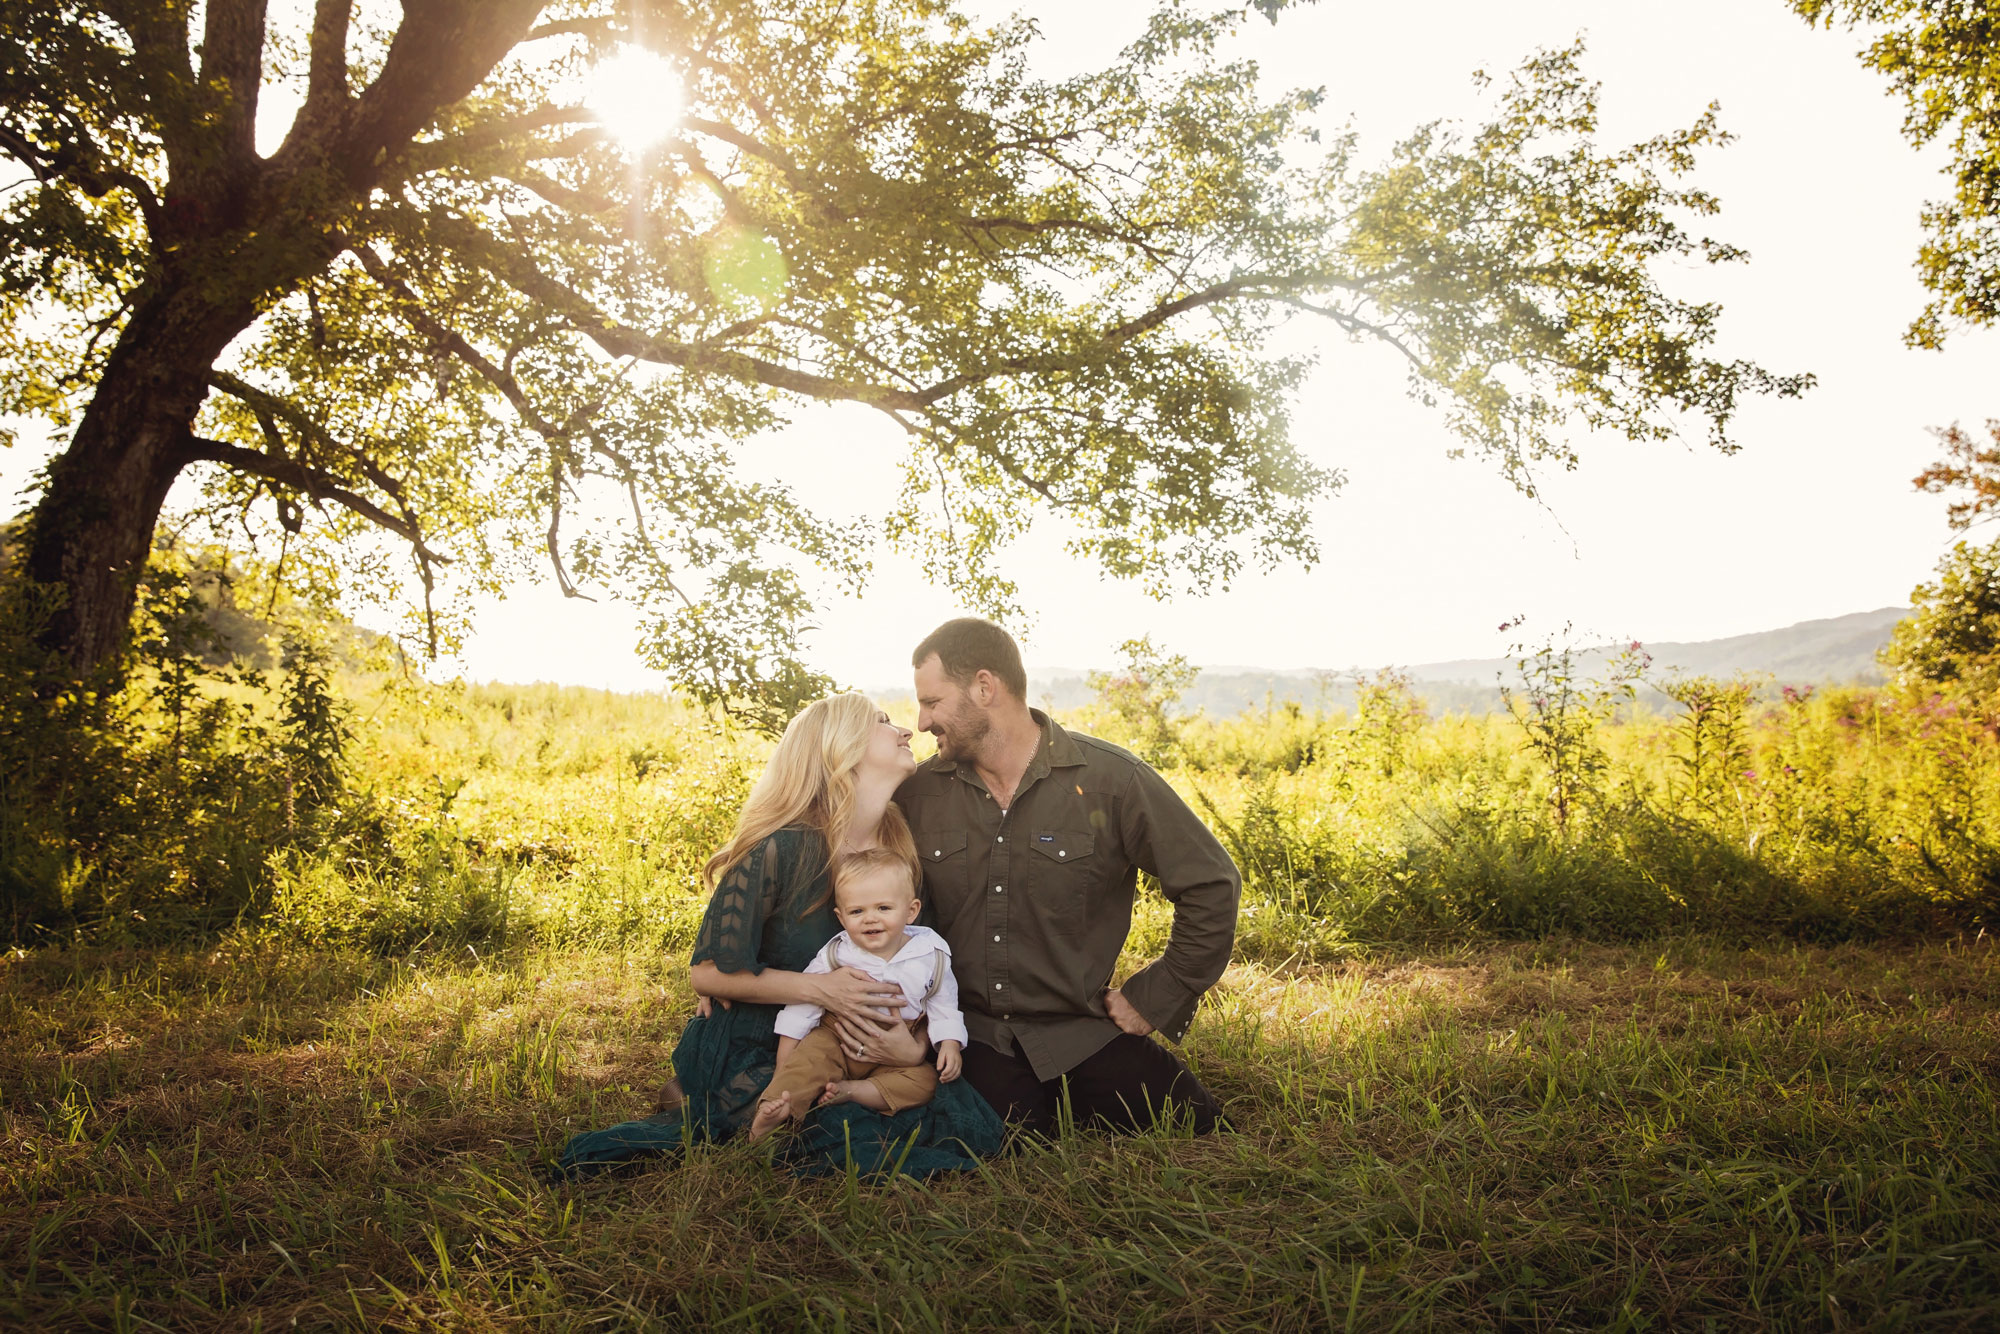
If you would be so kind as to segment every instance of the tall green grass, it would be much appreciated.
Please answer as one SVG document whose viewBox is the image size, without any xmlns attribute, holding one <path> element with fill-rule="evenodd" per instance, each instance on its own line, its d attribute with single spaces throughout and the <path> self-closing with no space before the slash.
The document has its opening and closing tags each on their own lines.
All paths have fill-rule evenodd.
<svg viewBox="0 0 2000 1334">
<path fill-rule="evenodd" d="M 1566 821 L 1552 818 L 1549 775 L 1508 716 L 1417 718 L 1407 711 L 1393 732 L 1365 717 L 1315 716 L 1281 708 L 1230 722 L 1189 723 L 1173 778 L 1207 810 L 1246 873 L 1252 947 L 1271 957 L 1322 955 L 1347 941 L 1519 938 L 1562 932 L 1611 941 L 1693 930 L 1743 939 L 1773 934 L 1814 941 L 1908 936 L 1995 925 L 2000 903 L 2000 746 L 1985 720 L 1938 700 L 1869 689 L 1828 689 L 1746 707 L 1734 741 L 1697 770 L 1688 715 L 1631 712 L 1594 730 L 1606 760 Z"/>
<path fill-rule="evenodd" d="M 1508 716 L 1427 716 L 1420 701 L 1392 682 L 1365 693 L 1355 714 L 1320 714 L 1281 704 L 1231 720 L 1175 719 L 1168 732 L 1104 708 L 1069 716 L 1070 724 L 1146 748 L 1230 847 L 1247 881 L 1239 957 L 1265 961 L 1332 959 L 1354 946 L 1571 935 L 1610 942 L 1692 931 L 1735 940 L 1908 938 L 1994 926 L 2000 901 L 2000 744 L 1985 721 L 1938 700 L 1869 689 L 1824 689 L 1756 705 L 1745 690 L 1730 733 L 1703 738 L 1688 715 L 1629 711 L 1592 727 L 1604 761 L 1556 819 L 1548 770 Z M 669 696 L 625 696 L 545 685 L 360 690 L 355 701 L 350 808 L 366 812 L 370 838 L 278 850 L 267 859 L 268 927 L 290 938 L 398 952 L 425 941 L 486 948 L 514 941 L 681 950 L 689 943 L 703 902 L 698 866 L 722 839 L 769 745 Z M 1139 909 L 1140 939 L 1165 938 L 1166 906 L 1149 894 Z"/>
</svg>

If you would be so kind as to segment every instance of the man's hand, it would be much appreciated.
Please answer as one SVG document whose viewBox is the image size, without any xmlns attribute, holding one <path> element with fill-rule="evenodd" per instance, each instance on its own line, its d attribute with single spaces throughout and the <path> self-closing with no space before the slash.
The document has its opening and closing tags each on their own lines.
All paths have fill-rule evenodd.
<svg viewBox="0 0 2000 1334">
<path fill-rule="evenodd" d="M 937 1044 L 936 1064 L 939 1074 L 940 1082 L 947 1083 L 958 1079 L 961 1069 L 961 1045 L 955 1040 L 947 1039 Z"/>
<path fill-rule="evenodd" d="M 1119 989 L 1114 988 L 1106 991 L 1104 998 L 1108 1015 L 1124 1033 L 1142 1037 L 1154 1032 L 1154 1025 L 1145 1019 L 1124 997 Z"/>
</svg>

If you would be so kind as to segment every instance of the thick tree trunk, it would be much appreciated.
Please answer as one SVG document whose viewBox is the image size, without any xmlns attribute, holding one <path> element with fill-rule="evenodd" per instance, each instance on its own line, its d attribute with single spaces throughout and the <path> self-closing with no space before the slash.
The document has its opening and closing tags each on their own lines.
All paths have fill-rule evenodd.
<svg viewBox="0 0 2000 1334">
<path fill-rule="evenodd" d="M 163 503 L 177 476 L 191 460 L 189 439 L 193 419 L 208 391 L 207 376 L 216 357 L 255 315 L 247 304 L 225 308 L 184 289 L 141 303 L 108 361 L 106 371 L 68 449 L 51 465 L 49 484 L 31 519 L 25 572 L 32 581 L 60 589 L 63 598 L 41 636 L 80 679 L 115 661 L 126 642 L 141 574 Z"/>
</svg>

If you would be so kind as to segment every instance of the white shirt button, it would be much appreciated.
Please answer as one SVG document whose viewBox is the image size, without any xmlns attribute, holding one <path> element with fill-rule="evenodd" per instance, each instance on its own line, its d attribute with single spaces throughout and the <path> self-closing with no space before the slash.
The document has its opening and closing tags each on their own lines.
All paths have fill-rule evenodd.
<svg viewBox="0 0 2000 1334">
<path fill-rule="evenodd" d="M 994 990 L 998 991 L 1003 989 L 1004 984 L 1000 983 L 994 983 Z"/>
<path fill-rule="evenodd" d="M 1001 941 L 1002 937 L 997 933 L 993 938 L 996 943 Z"/>
<path fill-rule="evenodd" d="M 1000 885 L 996 885 L 994 888 L 994 893 L 1000 893 L 1004 892 L 1004 887 Z"/>
<path fill-rule="evenodd" d="M 1059 858 L 1066 857 L 1066 850 L 1059 850 L 1058 853 Z"/>
</svg>

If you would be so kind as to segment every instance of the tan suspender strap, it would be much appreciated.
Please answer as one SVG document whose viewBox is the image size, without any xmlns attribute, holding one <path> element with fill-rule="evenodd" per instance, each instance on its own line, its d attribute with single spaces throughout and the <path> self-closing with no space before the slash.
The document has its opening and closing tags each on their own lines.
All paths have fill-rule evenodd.
<svg viewBox="0 0 2000 1334">
<path fill-rule="evenodd" d="M 830 939 L 824 950 L 824 959 L 829 972 L 836 970 L 840 967 L 837 957 L 838 944 L 841 937 L 837 934 L 834 938 Z"/>
</svg>

